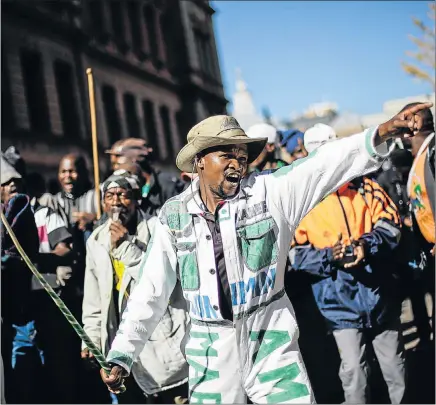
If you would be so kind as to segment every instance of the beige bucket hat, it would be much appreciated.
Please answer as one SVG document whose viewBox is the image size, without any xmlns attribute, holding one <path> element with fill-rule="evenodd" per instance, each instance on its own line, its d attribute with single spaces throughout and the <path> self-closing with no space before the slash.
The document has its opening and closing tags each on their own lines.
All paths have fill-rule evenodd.
<svg viewBox="0 0 436 405">
<path fill-rule="evenodd" d="M 189 132 L 187 136 L 187 144 L 180 151 L 177 157 L 176 162 L 177 167 L 182 171 L 187 172 L 192 172 L 194 159 L 197 154 L 206 149 L 217 146 L 223 145 L 248 144 L 248 163 L 252 162 L 259 156 L 266 144 L 268 138 L 249 138 L 234 117 L 223 115 L 215 115 L 207 118 L 194 126 Z"/>
</svg>

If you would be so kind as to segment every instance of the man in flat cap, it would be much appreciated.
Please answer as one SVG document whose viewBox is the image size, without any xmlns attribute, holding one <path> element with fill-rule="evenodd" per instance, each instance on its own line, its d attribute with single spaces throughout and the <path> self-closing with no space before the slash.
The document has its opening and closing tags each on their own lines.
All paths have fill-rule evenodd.
<svg viewBox="0 0 436 405">
<path fill-rule="evenodd" d="M 153 167 L 152 160 L 153 149 L 149 147 L 144 139 L 136 138 L 127 138 L 114 145 L 111 150 L 107 151 L 111 156 L 112 166 L 114 170 L 132 162 L 138 164 L 141 170 L 141 178 L 142 182 L 141 191 L 141 208 L 145 213 L 147 218 L 158 215 L 159 211 L 163 205 L 168 199 L 177 195 L 183 191 L 184 185 L 183 181 L 171 173 L 157 170 Z"/>
<path fill-rule="evenodd" d="M 176 282 L 180 279 L 185 299 L 189 302 L 191 327 L 186 340 L 185 353 L 189 366 L 190 403 L 244 403 L 247 395 L 253 403 L 314 403 L 315 399 L 298 346 L 298 328 L 292 306 L 284 291 L 284 275 L 289 246 L 295 230 L 301 220 L 318 202 L 351 179 L 375 171 L 389 154 L 386 141 L 393 137 L 410 136 L 421 128 L 417 113 L 430 104 L 421 104 L 402 112 L 377 128 L 322 146 L 308 156 L 274 172 L 253 173 L 244 177 L 248 165 L 258 157 L 268 139 L 250 139 L 232 116 L 211 116 L 192 128 L 187 137 L 187 145 L 179 152 L 176 163 L 180 170 L 199 173 L 192 185 L 181 194 L 167 201 L 160 212 L 146 256 L 140 265 L 142 275 L 130 298 L 119 329 L 107 358 L 112 366 L 110 376 L 102 375 L 102 379 L 112 391 L 118 392 L 124 377 L 130 373 L 132 365 L 163 314 Z"/>
</svg>

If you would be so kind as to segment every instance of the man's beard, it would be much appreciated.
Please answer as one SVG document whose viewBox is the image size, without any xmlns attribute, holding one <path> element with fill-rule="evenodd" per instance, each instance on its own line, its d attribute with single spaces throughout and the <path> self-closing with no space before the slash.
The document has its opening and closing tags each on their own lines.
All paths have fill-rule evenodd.
<svg viewBox="0 0 436 405">
<path fill-rule="evenodd" d="M 218 197 L 224 200 L 232 197 L 235 195 L 238 189 L 239 188 L 236 188 L 234 193 L 233 194 L 229 194 L 225 193 L 223 185 L 223 183 L 220 183 L 217 188 L 214 188 L 210 187 L 210 189 L 214 195 L 215 194 Z"/>
</svg>

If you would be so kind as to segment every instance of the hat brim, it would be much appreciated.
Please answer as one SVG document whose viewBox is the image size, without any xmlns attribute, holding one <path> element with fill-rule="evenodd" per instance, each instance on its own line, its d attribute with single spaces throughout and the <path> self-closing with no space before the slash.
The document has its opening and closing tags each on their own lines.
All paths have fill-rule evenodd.
<svg viewBox="0 0 436 405">
<path fill-rule="evenodd" d="M 246 136 L 227 138 L 198 136 L 181 149 L 176 158 L 176 164 L 180 171 L 192 172 L 194 159 L 197 154 L 207 149 L 218 146 L 234 145 L 239 144 L 247 144 L 248 150 L 248 163 L 252 163 L 260 154 L 264 148 L 267 142 L 267 138 L 249 138 Z"/>
</svg>

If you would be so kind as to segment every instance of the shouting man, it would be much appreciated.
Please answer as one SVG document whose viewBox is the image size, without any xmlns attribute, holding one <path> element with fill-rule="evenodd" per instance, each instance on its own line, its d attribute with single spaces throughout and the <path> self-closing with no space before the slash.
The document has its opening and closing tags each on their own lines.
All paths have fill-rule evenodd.
<svg viewBox="0 0 436 405">
<path fill-rule="evenodd" d="M 190 307 L 191 327 L 186 343 L 185 352 L 189 366 L 190 403 L 244 403 L 247 395 L 253 403 L 314 403 L 315 399 L 298 346 L 298 328 L 292 306 L 284 291 L 284 275 L 289 246 L 295 230 L 302 218 L 323 198 L 353 178 L 376 170 L 388 154 L 387 140 L 396 136 L 410 135 L 418 129 L 420 124 L 416 114 L 428 104 L 410 108 L 377 128 L 321 147 L 308 156 L 274 172 L 254 173 L 244 178 L 248 165 L 255 160 L 263 149 L 267 139 L 250 139 L 232 116 L 211 116 L 192 128 L 187 137 L 188 144 L 179 152 L 176 163 L 180 170 L 199 174 L 187 190 L 166 202 L 161 211 L 145 258 L 141 264 L 142 276 L 130 299 L 118 332 L 108 355 L 112 368 L 109 377 L 102 372 L 102 378 L 111 390 L 118 392 L 123 379 L 131 372 L 131 367 L 162 316 L 178 278 Z"/>
</svg>

